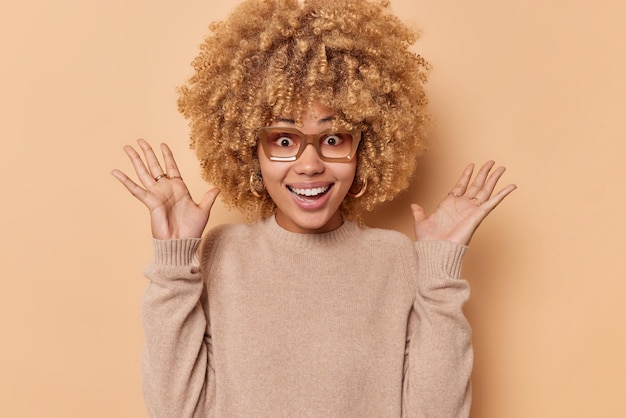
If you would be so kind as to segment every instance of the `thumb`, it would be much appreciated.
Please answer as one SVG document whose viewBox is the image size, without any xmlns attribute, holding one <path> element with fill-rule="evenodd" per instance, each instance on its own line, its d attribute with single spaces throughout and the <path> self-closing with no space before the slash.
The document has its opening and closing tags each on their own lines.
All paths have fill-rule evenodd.
<svg viewBox="0 0 626 418">
<path fill-rule="evenodd" d="M 210 213 L 212 207 L 220 191 L 218 188 L 213 188 L 206 192 L 205 194 L 199 203 L 199 207 L 206 211 L 208 213 Z"/>
<path fill-rule="evenodd" d="M 415 222 L 416 225 L 425 219 L 426 217 L 424 210 L 420 205 L 416 204 L 411 204 L 411 208 Z"/>
</svg>

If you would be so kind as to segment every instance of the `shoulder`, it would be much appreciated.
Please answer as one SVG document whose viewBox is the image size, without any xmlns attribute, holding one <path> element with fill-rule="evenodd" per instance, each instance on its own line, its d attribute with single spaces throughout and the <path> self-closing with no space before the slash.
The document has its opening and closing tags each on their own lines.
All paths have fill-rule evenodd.
<svg viewBox="0 0 626 418">
<path fill-rule="evenodd" d="M 369 271 L 396 282 L 400 286 L 407 290 L 407 294 L 415 295 L 414 279 L 417 274 L 418 260 L 413 240 L 399 231 L 362 226 L 358 228 L 357 238 L 354 245 L 359 247 L 355 258 L 362 264 L 366 266 Z"/>
<path fill-rule="evenodd" d="M 248 224 L 244 223 L 233 223 L 231 224 L 224 224 L 218 225 L 212 228 L 207 232 L 202 240 L 202 244 L 203 248 L 209 247 L 229 245 L 234 244 L 243 246 L 245 243 L 250 241 L 250 238 L 258 234 L 259 223 Z"/>
<path fill-rule="evenodd" d="M 372 257 L 376 262 L 390 264 L 394 264 L 398 266 L 412 266 L 408 269 L 412 270 L 417 260 L 417 255 L 414 242 L 406 235 L 398 231 L 364 226 L 360 226 L 354 235 L 354 239 L 350 246 L 358 249 L 357 252 Z"/>
<path fill-rule="evenodd" d="M 398 248 L 413 249 L 414 243 L 408 236 L 398 231 L 378 228 L 374 228 L 365 226 L 358 227 L 359 232 L 358 235 L 360 240 L 376 243 L 385 246 L 392 246 Z"/>
<path fill-rule="evenodd" d="M 228 224 L 221 224 L 214 227 L 208 231 L 205 235 L 203 239 L 206 242 L 222 241 L 223 240 L 235 239 L 238 237 L 244 236 L 249 234 L 251 230 L 255 227 L 254 224 L 236 223 L 230 223 Z"/>
<path fill-rule="evenodd" d="M 246 238 L 252 236 L 252 229 L 256 226 L 249 224 L 234 224 L 220 224 L 210 229 L 204 236 L 202 240 L 201 250 L 201 257 L 203 264 L 214 257 L 217 252 L 231 251 L 234 247 L 242 249 L 248 241 Z"/>
</svg>

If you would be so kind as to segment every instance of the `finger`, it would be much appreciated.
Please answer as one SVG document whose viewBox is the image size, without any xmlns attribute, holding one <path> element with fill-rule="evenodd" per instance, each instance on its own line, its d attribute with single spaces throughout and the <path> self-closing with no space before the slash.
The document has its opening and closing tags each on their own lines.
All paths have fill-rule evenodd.
<svg viewBox="0 0 626 418">
<path fill-rule="evenodd" d="M 146 204 L 145 199 L 147 192 L 145 189 L 138 185 L 133 181 L 124 173 L 119 170 L 115 169 L 110 173 L 123 184 L 130 193 L 143 203 Z"/>
<path fill-rule="evenodd" d="M 166 143 L 162 143 L 160 146 L 163 157 L 167 175 L 171 179 L 182 178 L 180 172 L 178 168 L 172 152 Z"/>
<path fill-rule="evenodd" d="M 501 176 L 505 173 L 506 169 L 505 167 L 498 167 L 489 177 L 486 182 L 482 190 L 487 193 L 487 197 L 491 196 Z"/>
<path fill-rule="evenodd" d="M 206 213 L 210 213 L 212 207 L 216 200 L 216 199 L 220 192 L 220 190 L 216 188 L 209 190 L 203 197 L 199 204 L 199 205 Z"/>
<path fill-rule="evenodd" d="M 453 195 L 457 197 L 464 195 L 472 175 L 474 168 L 474 164 L 469 164 L 465 169 L 462 174 L 459 178 L 456 184 L 449 194 Z"/>
<path fill-rule="evenodd" d="M 138 139 L 138 143 L 142 150 L 145 157 L 148 169 L 152 177 L 154 178 L 161 175 L 165 173 L 152 148 L 147 141 L 142 139 Z"/>
<path fill-rule="evenodd" d="M 471 184 L 466 190 L 465 197 L 470 198 L 470 199 L 476 196 L 477 193 L 482 190 L 488 177 L 489 173 L 493 167 L 495 163 L 494 161 L 488 161 L 481 167 L 476 176 L 474 180 Z"/>
<path fill-rule="evenodd" d="M 410 205 L 415 222 L 415 224 L 417 224 L 424 220 L 426 217 L 424 210 L 420 205 L 414 204 Z"/>
<path fill-rule="evenodd" d="M 493 210 L 499 204 L 512 192 L 518 187 L 514 184 L 510 184 L 505 187 L 492 196 L 487 200 L 479 206 L 484 210 L 486 215 Z"/>
<path fill-rule="evenodd" d="M 481 190 L 478 191 L 472 199 L 476 200 L 480 204 L 488 200 L 491 196 L 501 176 L 505 173 L 506 169 L 505 167 L 498 167 L 489 177 L 485 182 Z"/>
<path fill-rule="evenodd" d="M 130 160 L 141 183 L 143 184 L 146 189 L 151 187 L 155 182 L 154 178 L 144 163 L 137 151 L 133 147 L 129 146 L 124 146 L 124 152 L 126 153 Z"/>
</svg>

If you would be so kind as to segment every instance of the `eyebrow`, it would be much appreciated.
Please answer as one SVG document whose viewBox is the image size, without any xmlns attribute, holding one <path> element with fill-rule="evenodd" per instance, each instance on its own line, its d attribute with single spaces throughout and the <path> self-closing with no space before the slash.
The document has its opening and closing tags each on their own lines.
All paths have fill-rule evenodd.
<svg viewBox="0 0 626 418">
<path fill-rule="evenodd" d="M 329 116 L 328 116 L 318 120 L 317 123 L 319 125 L 335 120 L 335 116 L 331 115 Z M 281 118 L 283 117 L 276 119 L 276 122 L 280 122 L 292 124 L 295 124 L 295 120 L 290 118 Z"/>
</svg>

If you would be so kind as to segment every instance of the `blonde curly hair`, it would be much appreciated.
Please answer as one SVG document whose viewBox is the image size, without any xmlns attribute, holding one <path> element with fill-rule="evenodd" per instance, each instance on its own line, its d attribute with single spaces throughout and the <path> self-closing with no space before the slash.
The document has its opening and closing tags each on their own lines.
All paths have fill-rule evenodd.
<svg viewBox="0 0 626 418">
<path fill-rule="evenodd" d="M 275 118 L 289 116 L 300 125 L 303 113 L 317 103 L 334 109 L 337 126 L 362 130 L 362 141 L 358 149 L 355 190 L 367 180 L 367 192 L 360 198 L 346 197 L 341 206 L 342 215 L 360 221 L 364 211 L 370 211 L 379 203 L 390 200 L 407 187 L 415 168 L 417 158 L 425 150 L 425 126 L 428 120 L 426 109 L 427 99 L 423 88 L 429 65 L 422 57 L 409 49 L 419 35 L 389 12 L 389 1 L 345 0 L 247 0 L 238 6 L 226 21 L 210 24 L 211 33 L 200 46 L 200 53 L 192 63 L 195 73 L 185 86 L 179 88 L 179 110 L 189 120 L 191 144 L 200 160 L 204 179 L 220 188 L 224 202 L 243 211 L 251 220 L 273 214 L 277 208 L 267 193 L 255 198 L 250 189 L 250 178 L 260 172 L 257 154 L 257 137 L 259 128 L 269 125 Z"/>
</svg>

